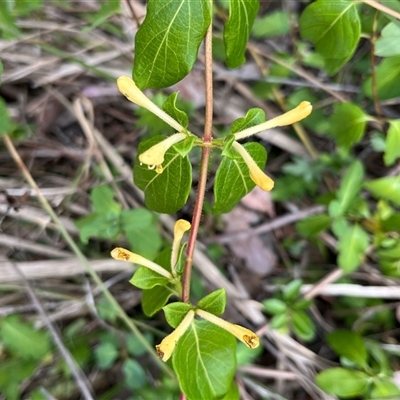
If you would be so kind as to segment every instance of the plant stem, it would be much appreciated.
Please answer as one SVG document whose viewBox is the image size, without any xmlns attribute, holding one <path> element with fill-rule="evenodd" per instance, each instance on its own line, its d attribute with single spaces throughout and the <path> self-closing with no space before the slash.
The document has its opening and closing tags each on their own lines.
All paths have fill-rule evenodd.
<svg viewBox="0 0 400 400">
<path fill-rule="evenodd" d="M 202 211 L 204 201 L 206 186 L 209 160 L 210 156 L 212 137 L 213 107 L 213 87 L 212 64 L 212 24 L 210 24 L 205 37 L 205 94 L 206 98 L 205 113 L 205 122 L 203 140 L 202 154 L 200 168 L 199 179 L 195 204 L 193 214 L 186 255 L 182 284 L 182 301 L 190 303 L 190 290 L 191 274 L 193 262 L 193 258 Z"/>
</svg>

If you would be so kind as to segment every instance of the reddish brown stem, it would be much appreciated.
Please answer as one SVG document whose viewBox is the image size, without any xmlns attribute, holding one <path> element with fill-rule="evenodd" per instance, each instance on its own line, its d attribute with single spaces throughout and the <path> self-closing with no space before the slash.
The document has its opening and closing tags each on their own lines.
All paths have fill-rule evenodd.
<svg viewBox="0 0 400 400">
<path fill-rule="evenodd" d="M 205 36 L 205 91 L 206 95 L 205 118 L 202 153 L 198 186 L 191 227 L 188 242 L 182 284 L 182 302 L 190 302 L 190 287 L 193 258 L 202 211 L 204 201 L 207 179 L 208 167 L 211 147 L 212 135 L 213 107 L 213 90 L 212 67 L 212 25 L 210 25 Z"/>
</svg>

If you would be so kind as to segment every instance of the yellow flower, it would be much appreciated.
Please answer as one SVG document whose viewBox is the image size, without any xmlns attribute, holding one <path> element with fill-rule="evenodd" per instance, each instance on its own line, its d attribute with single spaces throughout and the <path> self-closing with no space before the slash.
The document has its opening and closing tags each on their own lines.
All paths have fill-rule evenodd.
<svg viewBox="0 0 400 400">
<path fill-rule="evenodd" d="M 126 76 L 122 76 L 117 79 L 117 85 L 120 92 L 130 101 L 138 105 L 147 109 L 171 126 L 178 132 L 184 132 L 185 128 L 182 126 L 174 119 L 150 100 L 136 85 L 134 81 L 130 78 Z"/>
<path fill-rule="evenodd" d="M 241 341 L 246 344 L 249 348 L 254 349 L 259 346 L 259 338 L 255 333 L 250 330 L 239 325 L 233 324 L 222 319 L 206 311 L 198 309 L 194 312 L 199 316 L 220 327 L 231 333 Z"/>
<path fill-rule="evenodd" d="M 263 172 L 258 166 L 252 157 L 242 145 L 235 141 L 232 146 L 240 155 L 248 166 L 249 170 L 250 177 L 256 185 L 260 187 L 263 191 L 270 191 L 274 186 L 274 181 Z"/>
<path fill-rule="evenodd" d="M 158 143 L 139 155 L 139 160 L 140 162 L 149 166 L 150 169 L 156 167 L 156 172 L 160 174 L 163 172 L 162 164 L 164 161 L 164 157 L 169 148 L 178 143 L 186 138 L 186 134 L 182 133 L 177 133 L 173 135 Z"/>
<path fill-rule="evenodd" d="M 310 115 L 312 110 L 312 106 L 308 101 L 303 101 L 295 108 L 281 115 L 271 119 L 261 124 L 251 127 L 239 132 L 235 133 L 235 139 L 239 140 L 265 130 L 281 126 L 291 125 L 292 124 L 300 121 Z"/>
<path fill-rule="evenodd" d="M 193 310 L 190 310 L 186 315 L 179 325 L 172 333 L 165 337 L 159 345 L 156 345 L 157 354 L 164 362 L 168 360 L 171 356 L 176 345 L 178 341 L 184 334 L 192 323 L 195 314 Z"/>
<path fill-rule="evenodd" d="M 166 270 L 161 266 L 137 254 L 131 252 L 121 247 L 118 247 L 112 250 L 111 255 L 114 259 L 119 260 L 125 261 L 137 264 L 144 267 L 148 268 L 161 275 L 171 280 L 173 278 L 170 272 Z"/>
<path fill-rule="evenodd" d="M 183 219 L 178 219 L 180 220 L 177 220 L 174 226 L 174 238 L 172 247 L 171 258 L 171 268 L 173 275 L 176 275 L 176 269 L 175 271 L 176 264 L 178 260 L 180 244 L 183 236 L 185 232 L 189 230 L 191 228 L 191 224 L 187 221 Z"/>
</svg>

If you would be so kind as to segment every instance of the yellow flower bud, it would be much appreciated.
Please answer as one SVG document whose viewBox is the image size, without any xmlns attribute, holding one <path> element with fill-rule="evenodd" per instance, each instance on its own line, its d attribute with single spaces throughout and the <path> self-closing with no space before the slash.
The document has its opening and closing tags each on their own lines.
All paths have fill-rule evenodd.
<svg viewBox="0 0 400 400">
<path fill-rule="evenodd" d="M 126 76 L 122 76 L 117 79 L 117 85 L 120 92 L 130 101 L 138 105 L 147 109 L 157 116 L 172 127 L 179 132 L 185 131 L 185 128 L 180 125 L 177 121 L 151 101 L 136 85 L 134 81 L 130 78 Z"/>
<path fill-rule="evenodd" d="M 178 341 L 184 334 L 187 330 L 191 324 L 194 318 L 194 311 L 190 310 L 176 329 L 169 335 L 165 337 L 159 345 L 156 345 L 156 350 L 158 355 L 164 362 L 168 360 L 171 356 L 176 345 Z"/>
<path fill-rule="evenodd" d="M 172 278 L 171 273 L 159 265 L 137 254 L 131 252 L 121 247 L 118 247 L 112 250 L 111 255 L 114 259 L 119 260 L 125 261 L 137 264 L 144 267 L 148 268 L 161 275 L 171 280 Z"/>
<path fill-rule="evenodd" d="M 258 166 L 254 160 L 251 156 L 243 146 L 237 142 L 233 142 L 232 146 L 240 155 L 248 166 L 249 170 L 250 177 L 256 185 L 260 187 L 263 191 L 270 191 L 274 186 L 274 181 L 263 172 Z"/>
<path fill-rule="evenodd" d="M 139 160 L 140 162 L 149 166 L 152 168 L 156 167 L 156 173 L 163 173 L 162 163 L 164 162 L 164 157 L 169 148 L 178 143 L 186 138 L 186 134 L 182 133 L 177 133 L 158 143 L 139 155 Z"/>
<path fill-rule="evenodd" d="M 253 349 L 257 348 L 259 345 L 259 338 L 255 333 L 250 330 L 239 325 L 233 324 L 218 317 L 206 311 L 197 308 L 196 313 L 197 315 L 222 328 L 231 333 L 250 348 Z"/>
<path fill-rule="evenodd" d="M 235 139 L 239 140 L 265 130 L 281 126 L 286 126 L 298 122 L 302 120 L 311 114 L 312 110 L 312 104 L 306 101 L 303 101 L 295 108 L 281 115 L 271 119 L 263 123 L 246 129 L 235 134 Z"/>
<path fill-rule="evenodd" d="M 172 247 L 171 258 L 171 269 L 173 272 L 174 275 L 175 273 L 175 268 L 178 258 L 179 250 L 181 241 L 184 234 L 187 231 L 191 228 L 191 224 L 187 221 L 183 219 L 178 219 L 180 220 L 177 220 L 174 226 L 174 238 Z"/>
</svg>

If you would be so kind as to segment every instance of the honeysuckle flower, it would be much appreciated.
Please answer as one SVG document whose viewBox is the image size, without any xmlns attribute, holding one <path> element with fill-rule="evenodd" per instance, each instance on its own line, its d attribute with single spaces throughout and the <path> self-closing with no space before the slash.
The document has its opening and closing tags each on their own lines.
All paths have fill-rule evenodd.
<svg viewBox="0 0 400 400">
<path fill-rule="evenodd" d="M 231 333 L 250 348 L 253 349 L 257 348 L 259 345 L 259 338 L 255 333 L 250 330 L 239 325 L 233 324 L 206 311 L 200 309 L 196 309 L 196 314 L 201 317 Z"/>
<path fill-rule="evenodd" d="M 310 102 L 303 101 L 295 108 L 283 114 L 258 125 L 251 127 L 239 132 L 235 133 L 235 140 L 239 140 L 265 130 L 277 127 L 290 125 L 294 123 L 298 122 L 310 115 L 312 110 L 312 106 Z"/>
<path fill-rule="evenodd" d="M 175 222 L 174 229 L 174 238 L 172 247 L 171 258 L 171 268 L 173 275 L 176 275 L 176 269 L 175 271 L 176 264 L 178 260 L 180 244 L 183 236 L 185 232 L 189 230 L 191 228 L 191 224 L 187 221 L 183 219 L 180 219 Z"/>
<path fill-rule="evenodd" d="M 249 169 L 250 178 L 252 179 L 255 184 L 265 191 L 270 191 L 274 186 L 274 181 L 263 172 L 259 167 L 251 156 L 247 151 L 242 145 L 235 141 L 232 146 L 243 159 L 247 165 Z"/>
<path fill-rule="evenodd" d="M 164 157 L 167 150 L 175 144 L 186 139 L 187 135 L 183 133 L 177 133 L 173 135 L 158 143 L 139 155 L 139 160 L 140 162 L 149 166 L 149 168 L 156 168 L 156 172 L 160 174 L 163 170 L 162 164 L 164 161 Z"/>
<path fill-rule="evenodd" d="M 159 345 L 156 345 L 156 350 L 159 357 L 165 362 L 170 358 L 176 345 L 178 341 L 184 334 L 187 330 L 191 324 L 194 318 L 195 314 L 193 310 L 190 310 L 178 326 L 172 333 L 165 337 Z"/>
<path fill-rule="evenodd" d="M 144 267 L 148 268 L 161 275 L 171 280 L 173 279 L 171 273 L 158 264 L 155 263 L 137 254 L 130 252 L 130 251 L 120 247 L 118 247 L 112 250 L 111 255 L 114 259 L 119 260 L 125 261 L 137 264 Z"/>
<path fill-rule="evenodd" d="M 182 126 L 173 118 L 155 104 L 137 87 L 135 83 L 130 77 L 126 76 L 122 76 L 117 79 L 117 85 L 120 92 L 130 101 L 138 105 L 147 109 L 157 116 L 172 127 L 179 132 L 184 132 L 185 128 Z"/>
</svg>

